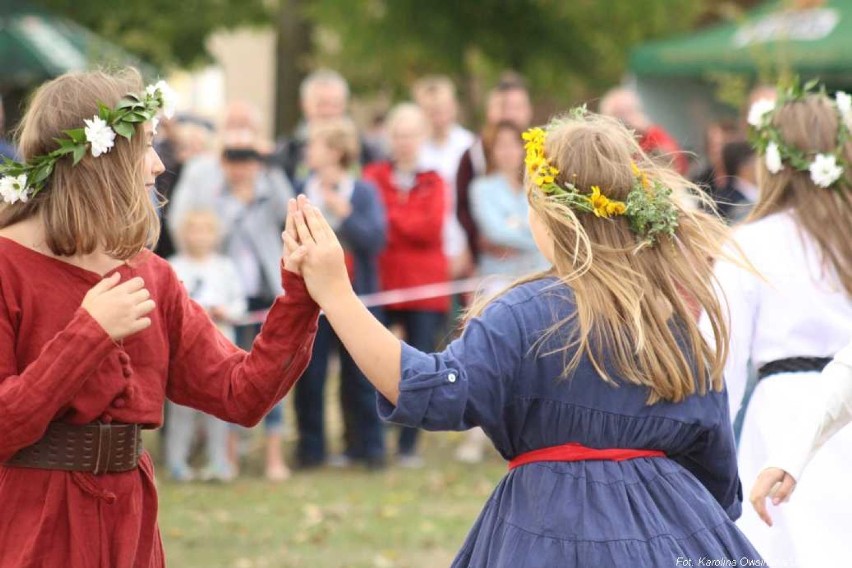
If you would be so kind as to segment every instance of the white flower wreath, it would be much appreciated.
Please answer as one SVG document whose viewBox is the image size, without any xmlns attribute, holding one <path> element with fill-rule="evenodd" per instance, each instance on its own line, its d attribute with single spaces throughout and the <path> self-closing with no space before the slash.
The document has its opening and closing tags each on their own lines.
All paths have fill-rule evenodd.
<svg viewBox="0 0 852 568">
<path fill-rule="evenodd" d="M 830 188 L 846 183 L 845 175 L 849 168 L 844 155 L 845 146 L 849 140 L 852 127 L 852 95 L 840 91 L 836 93 L 833 102 L 838 114 L 837 146 L 832 153 L 806 153 L 785 143 L 778 130 L 773 124 L 775 113 L 785 104 L 801 100 L 810 95 L 817 83 L 811 82 L 801 87 L 795 86 L 779 92 L 777 102 L 766 99 L 757 100 L 752 106 L 748 114 L 747 121 L 750 126 L 750 136 L 755 147 L 763 156 L 766 169 L 773 175 L 778 174 L 784 170 L 785 164 L 799 171 L 808 171 L 813 184 L 822 188 Z"/>
<path fill-rule="evenodd" d="M 65 131 L 66 138 L 58 138 L 59 148 L 47 154 L 33 157 L 25 163 L 7 159 L 0 165 L 0 200 L 6 204 L 25 203 L 43 189 L 54 168 L 56 161 L 67 155 L 72 155 L 74 166 L 83 158 L 88 150 L 95 159 L 107 153 L 114 147 L 118 135 L 130 140 L 136 131 L 136 125 L 151 120 L 156 131 L 157 115 L 161 110 L 166 119 L 174 115 L 177 100 L 176 93 L 162 80 L 155 84 L 148 86 L 142 94 L 128 94 L 112 110 L 99 102 L 99 112 L 90 119 L 84 119 L 84 127 Z"/>
</svg>

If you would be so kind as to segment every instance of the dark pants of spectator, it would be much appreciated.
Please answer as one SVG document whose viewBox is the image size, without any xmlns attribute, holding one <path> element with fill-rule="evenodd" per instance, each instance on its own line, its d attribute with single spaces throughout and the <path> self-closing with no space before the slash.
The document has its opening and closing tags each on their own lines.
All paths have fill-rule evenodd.
<svg viewBox="0 0 852 568">
<path fill-rule="evenodd" d="M 345 455 L 351 459 L 375 464 L 383 461 L 385 453 L 383 426 L 377 412 L 376 391 L 363 375 L 342 345 L 326 319 L 321 317 L 310 363 L 294 389 L 294 400 L 299 434 L 296 455 L 299 466 L 308 467 L 322 464 L 327 456 L 325 429 L 324 394 L 330 354 L 335 347 L 341 355 L 341 366 L 340 403 L 344 422 L 344 435 Z"/>
<path fill-rule="evenodd" d="M 434 352 L 438 343 L 438 336 L 446 317 L 445 312 L 409 310 L 388 310 L 387 319 L 390 325 L 401 325 L 404 331 L 405 341 L 414 348 L 426 353 Z M 419 430 L 415 428 L 401 427 L 398 443 L 398 455 L 413 455 L 416 451 L 416 446 Z"/>
<path fill-rule="evenodd" d="M 261 332 L 261 324 L 248 324 L 235 327 L 236 343 L 243 350 L 250 351 L 256 336 Z M 283 407 L 284 403 L 282 400 L 270 410 L 263 420 L 265 430 L 267 434 L 280 434 L 283 427 Z M 248 308 L 249 312 L 267 310 L 271 307 L 274 300 L 262 298 L 250 297 L 248 300 Z"/>
</svg>

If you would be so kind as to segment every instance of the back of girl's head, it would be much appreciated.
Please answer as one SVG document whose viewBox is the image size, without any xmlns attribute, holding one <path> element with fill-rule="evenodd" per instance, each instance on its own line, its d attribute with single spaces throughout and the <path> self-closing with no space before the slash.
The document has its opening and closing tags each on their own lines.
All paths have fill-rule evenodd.
<svg viewBox="0 0 852 568">
<path fill-rule="evenodd" d="M 785 160 L 780 171 L 774 174 L 768 170 L 766 160 L 760 159 L 758 173 L 760 196 L 747 221 L 755 221 L 779 212 L 788 211 L 794 216 L 801 227 L 816 243 L 826 267 L 837 274 L 847 294 L 852 297 L 852 172 L 848 166 L 839 187 L 824 188 L 816 185 L 807 169 L 796 169 Z M 786 102 L 774 111 L 771 123 L 778 133 L 783 144 L 800 152 L 810 161 L 818 154 L 833 155 L 838 148 L 838 130 L 840 117 L 834 103 L 823 94 L 812 94 L 801 99 Z M 839 152 L 847 164 L 852 164 L 852 141 L 847 140 Z"/>
<path fill-rule="evenodd" d="M 87 153 L 75 167 L 70 154 L 58 160 L 43 189 L 27 202 L 0 207 L 0 227 L 4 227 L 39 215 L 45 224 L 48 247 L 57 255 L 73 255 L 90 253 L 100 247 L 117 258 L 128 258 L 156 240 L 159 232 L 159 223 L 156 211 L 146 190 L 142 166 L 147 148 L 147 142 L 140 124 L 131 141 L 117 135 L 113 149 L 96 158 Z M 19 148 L 24 161 L 58 149 L 55 139 L 64 137 L 63 131 L 84 128 L 84 120 L 97 116 L 99 102 L 113 109 L 126 94 L 142 92 L 143 88 L 140 75 L 132 68 L 117 73 L 91 72 L 66 74 L 42 85 L 33 96 L 19 128 Z"/>
<path fill-rule="evenodd" d="M 544 224 L 554 243 L 554 272 L 573 290 L 577 311 L 551 329 L 547 337 L 569 337 L 561 349 L 567 358 L 566 376 L 572 372 L 583 357 L 588 357 L 604 379 L 611 382 L 611 373 L 625 381 L 649 387 L 649 403 L 661 400 L 679 401 L 692 393 L 721 390 L 725 348 L 713 349 L 700 335 L 696 321 L 698 308 L 706 311 L 712 324 L 717 345 L 725 346 L 727 334 L 721 309 L 711 285 L 713 260 L 718 256 L 727 233 L 724 225 L 717 217 L 699 212 L 681 202 L 681 194 L 701 191 L 672 170 L 656 164 L 643 153 L 631 132 L 615 119 L 584 112 L 553 120 L 545 129 L 544 156 L 559 171 L 554 182 L 561 187 L 574 186 L 581 196 L 591 196 L 594 187 L 610 200 L 629 204 L 631 191 L 653 192 L 659 187 L 671 188 L 672 194 L 660 193 L 677 224 L 671 233 L 657 235 L 654 241 L 634 231 L 626 213 L 602 217 L 567 204 L 563 199 L 543 191 L 528 172 L 526 181 L 531 209 Z"/>
</svg>

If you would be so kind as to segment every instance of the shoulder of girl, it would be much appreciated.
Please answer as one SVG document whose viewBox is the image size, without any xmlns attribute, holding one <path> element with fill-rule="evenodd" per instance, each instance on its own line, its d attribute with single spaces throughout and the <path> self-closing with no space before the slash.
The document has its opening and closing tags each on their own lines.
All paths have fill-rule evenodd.
<svg viewBox="0 0 852 568">
<path fill-rule="evenodd" d="M 172 263 L 179 265 L 183 264 L 184 259 L 181 255 L 176 255 L 167 260 L 152 252 L 147 249 L 132 259 L 130 263 L 135 269 L 143 275 L 147 274 L 149 278 L 153 278 L 164 281 L 169 280 L 179 281 Z M 146 284 L 153 284 L 153 282 L 148 283 L 146 279 Z"/>
<path fill-rule="evenodd" d="M 560 283 L 558 279 L 552 277 L 548 277 L 517 285 L 495 300 L 496 303 L 501 303 L 509 307 L 521 308 L 525 305 L 535 305 L 548 302 L 558 298 L 563 298 L 569 301 L 572 297 L 569 289 Z"/>
</svg>

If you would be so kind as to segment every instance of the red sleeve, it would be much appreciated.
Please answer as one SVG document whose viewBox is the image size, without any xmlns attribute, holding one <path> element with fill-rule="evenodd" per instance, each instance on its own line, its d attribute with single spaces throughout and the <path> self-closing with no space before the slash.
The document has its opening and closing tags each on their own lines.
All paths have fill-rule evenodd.
<svg viewBox="0 0 852 568">
<path fill-rule="evenodd" d="M 15 345 L 26 338 L 17 337 L 5 302 L 0 301 L 0 461 L 6 461 L 19 450 L 36 442 L 44 435 L 48 425 L 56 416 L 74 397 L 86 381 L 113 349 L 115 345 L 109 336 L 85 309 L 79 308 L 65 328 L 44 345 L 38 357 L 19 373 L 15 352 Z"/>
<path fill-rule="evenodd" d="M 408 200 L 403 206 L 387 204 L 389 229 L 412 243 L 425 247 L 440 246 L 442 238 L 445 205 L 445 192 L 443 180 L 436 174 L 432 174 L 423 177 L 418 186 L 411 193 Z"/>
<path fill-rule="evenodd" d="M 203 309 L 190 298 L 173 273 L 173 298 L 169 324 L 171 345 L 167 397 L 177 403 L 198 409 L 228 421 L 248 426 L 258 423 L 278 401 L 286 395 L 303 372 L 309 362 L 317 327 L 319 308 L 309 295 L 302 278 L 282 269 L 282 282 L 286 294 L 276 299 L 249 353 L 242 351 L 221 334 Z"/>
</svg>

